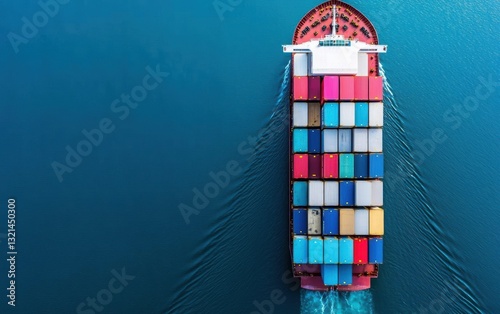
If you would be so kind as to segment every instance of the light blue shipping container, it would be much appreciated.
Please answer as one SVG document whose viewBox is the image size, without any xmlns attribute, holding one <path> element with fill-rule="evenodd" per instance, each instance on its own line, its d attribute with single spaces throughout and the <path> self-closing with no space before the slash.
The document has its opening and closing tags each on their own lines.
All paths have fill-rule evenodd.
<svg viewBox="0 0 500 314">
<path fill-rule="evenodd" d="M 325 103 L 322 108 L 322 115 L 323 127 L 328 128 L 337 128 L 339 124 L 339 104 L 337 103 Z"/>
<path fill-rule="evenodd" d="M 336 129 L 325 129 L 323 130 L 322 131 L 322 136 L 321 143 L 322 153 L 334 153 L 338 151 L 338 130 Z"/>
<path fill-rule="evenodd" d="M 350 129 L 339 129 L 338 132 L 338 151 L 341 152 L 352 152 L 352 130 Z"/>
<path fill-rule="evenodd" d="M 301 181 L 295 181 L 293 184 L 293 205 L 296 206 L 307 206 L 308 198 L 308 191 L 307 182 Z"/>
<path fill-rule="evenodd" d="M 338 264 L 339 262 L 339 239 L 336 237 L 325 237 L 324 240 L 324 263 L 327 264 Z"/>
<path fill-rule="evenodd" d="M 309 237 L 309 242 L 308 246 L 309 254 L 308 261 L 309 259 L 309 264 L 323 264 L 323 239 L 320 237 Z"/>
<path fill-rule="evenodd" d="M 322 265 L 321 268 L 321 273 L 324 285 L 330 286 L 334 285 L 338 285 L 338 277 L 339 273 L 338 268 L 339 265 Z"/>
<path fill-rule="evenodd" d="M 307 153 L 308 151 L 308 130 L 304 128 L 295 128 L 293 131 L 293 152 L 296 153 Z"/>
<path fill-rule="evenodd" d="M 339 263 L 342 264 L 353 264 L 354 260 L 354 258 L 353 253 L 354 255 L 353 246 L 353 242 L 352 238 L 344 237 L 343 237 L 339 239 Z"/>
<path fill-rule="evenodd" d="M 307 237 L 305 236 L 294 236 L 293 241 L 293 263 L 297 263 L 299 264 L 306 263 L 308 262 L 307 258 L 308 254 L 308 244 Z"/>
<path fill-rule="evenodd" d="M 362 102 L 358 102 L 360 103 L 356 103 L 355 110 L 355 126 L 358 127 L 368 127 L 369 120 L 368 103 Z"/>
</svg>

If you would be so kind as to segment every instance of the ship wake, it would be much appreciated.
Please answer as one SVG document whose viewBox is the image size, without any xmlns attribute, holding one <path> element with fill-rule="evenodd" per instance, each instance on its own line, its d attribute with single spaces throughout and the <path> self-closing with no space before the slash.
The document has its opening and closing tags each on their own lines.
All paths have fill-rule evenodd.
<svg viewBox="0 0 500 314">
<path fill-rule="evenodd" d="M 368 290 L 352 292 L 340 292 L 336 291 L 326 292 L 303 290 L 301 292 L 301 314 L 367 314 L 374 313 L 373 306 L 372 295 L 370 291 Z"/>
</svg>

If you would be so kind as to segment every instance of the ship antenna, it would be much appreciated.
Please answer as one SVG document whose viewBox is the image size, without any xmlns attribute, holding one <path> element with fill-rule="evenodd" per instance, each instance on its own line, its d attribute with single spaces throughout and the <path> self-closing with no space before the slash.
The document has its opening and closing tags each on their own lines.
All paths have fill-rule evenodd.
<svg viewBox="0 0 500 314">
<path fill-rule="evenodd" d="M 333 7 L 332 11 L 333 15 L 332 20 L 333 18 L 332 25 L 332 37 L 336 36 L 336 5 L 334 4 L 333 3 Z M 333 2 L 333 0 L 332 0 L 332 4 Z"/>
</svg>

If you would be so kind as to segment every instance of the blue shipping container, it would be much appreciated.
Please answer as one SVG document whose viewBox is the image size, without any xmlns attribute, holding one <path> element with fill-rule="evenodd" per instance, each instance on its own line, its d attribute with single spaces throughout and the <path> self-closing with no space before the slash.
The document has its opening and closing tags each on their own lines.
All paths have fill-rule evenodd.
<svg viewBox="0 0 500 314">
<path fill-rule="evenodd" d="M 375 153 L 377 154 L 370 154 L 369 159 L 369 176 L 372 178 L 381 178 L 383 177 L 384 167 L 384 163 L 383 154 L 379 153 Z"/>
<path fill-rule="evenodd" d="M 339 239 L 339 263 L 342 264 L 353 264 L 354 260 L 354 256 L 353 239 L 351 238 L 344 237 Z"/>
<path fill-rule="evenodd" d="M 339 262 L 339 242 L 338 238 L 334 237 L 325 237 L 324 240 L 324 263 L 327 264 L 338 264 Z"/>
<path fill-rule="evenodd" d="M 338 103 L 325 103 L 322 108 L 323 126 L 326 128 L 334 128 L 338 127 L 339 123 L 339 107 Z"/>
<path fill-rule="evenodd" d="M 352 265 L 339 265 L 339 284 L 342 285 L 351 285 L 353 278 L 352 280 L 353 275 L 352 273 L 353 269 Z"/>
<path fill-rule="evenodd" d="M 352 152 L 352 130 L 350 129 L 339 129 L 338 132 L 338 151 L 341 152 Z"/>
<path fill-rule="evenodd" d="M 340 154 L 339 157 L 339 178 L 353 178 L 354 176 L 354 155 L 352 154 Z"/>
<path fill-rule="evenodd" d="M 307 182 L 303 181 L 295 181 L 293 184 L 293 205 L 296 206 L 307 206 L 308 200 L 308 191 Z"/>
<path fill-rule="evenodd" d="M 369 241 L 369 246 L 368 250 L 369 254 L 369 263 L 372 264 L 382 264 L 383 262 L 383 238 L 370 238 Z"/>
<path fill-rule="evenodd" d="M 321 130 L 319 129 L 309 129 L 308 132 L 308 152 L 311 153 L 320 153 L 321 147 Z"/>
<path fill-rule="evenodd" d="M 368 178 L 368 161 L 369 159 L 367 154 L 355 154 L 354 157 L 354 177 L 357 178 Z"/>
<path fill-rule="evenodd" d="M 352 181 L 340 181 L 339 188 L 339 202 L 340 206 L 353 206 L 354 204 L 354 182 Z"/>
<path fill-rule="evenodd" d="M 323 211 L 323 235 L 338 235 L 339 233 L 339 212 L 337 209 L 329 208 L 325 208 Z"/>
<path fill-rule="evenodd" d="M 339 275 L 338 269 L 338 265 L 322 265 L 321 268 L 321 273 L 324 285 L 330 286 L 333 285 L 338 285 L 338 273 Z"/>
<path fill-rule="evenodd" d="M 355 126 L 358 127 L 366 127 L 368 126 L 369 118 L 368 107 L 368 103 L 362 102 L 358 102 L 360 103 L 356 103 L 355 110 Z"/>
<path fill-rule="evenodd" d="M 303 128 L 297 128 L 293 130 L 293 152 L 296 153 L 307 153 L 308 151 L 308 130 Z"/>
<path fill-rule="evenodd" d="M 308 248 L 307 237 L 305 236 L 294 236 L 293 241 L 293 262 L 296 263 L 307 263 Z"/>
<path fill-rule="evenodd" d="M 323 262 L 323 239 L 320 237 L 310 237 L 308 247 L 309 245 L 309 264 L 322 264 Z"/>
<path fill-rule="evenodd" d="M 294 234 L 300 235 L 304 235 L 307 234 L 307 210 L 305 209 L 294 209 L 293 212 L 293 230 Z"/>
</svg>

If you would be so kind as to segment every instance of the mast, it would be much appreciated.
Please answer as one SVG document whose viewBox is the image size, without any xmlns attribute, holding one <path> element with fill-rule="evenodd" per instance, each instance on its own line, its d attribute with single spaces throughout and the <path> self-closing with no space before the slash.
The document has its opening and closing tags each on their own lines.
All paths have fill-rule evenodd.
<svg viewBox="0 0 500 314">
<path fill-rule="evenodd" d="M 335 5 L 333 0 L 332 1 L 333 6 L 332 11 L 332 15 L 333 13 L 332 20 L 332 37 L 336 36 L 336 5 Z"/>
</svg>

